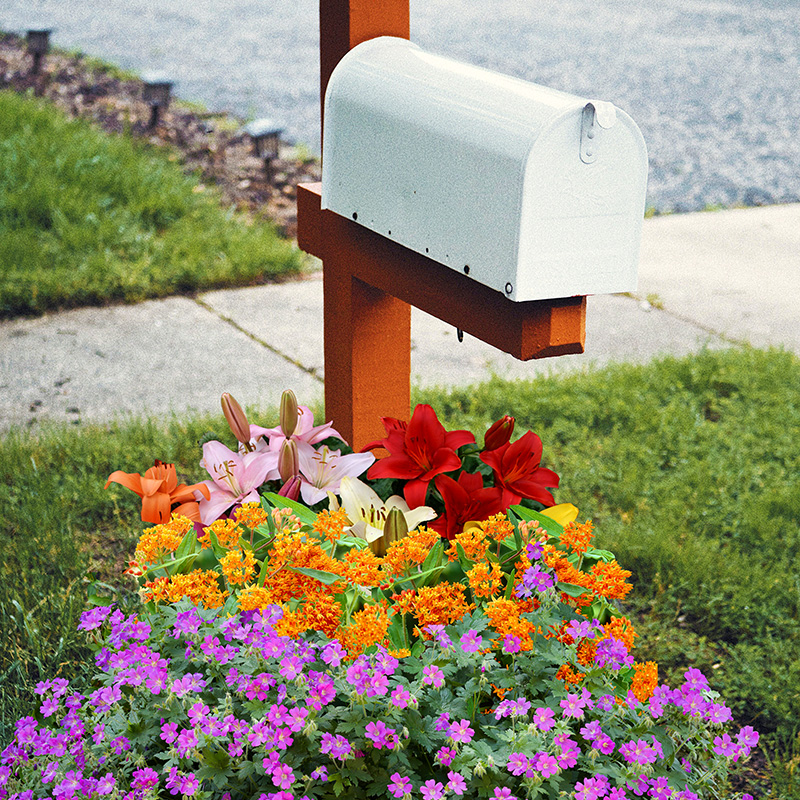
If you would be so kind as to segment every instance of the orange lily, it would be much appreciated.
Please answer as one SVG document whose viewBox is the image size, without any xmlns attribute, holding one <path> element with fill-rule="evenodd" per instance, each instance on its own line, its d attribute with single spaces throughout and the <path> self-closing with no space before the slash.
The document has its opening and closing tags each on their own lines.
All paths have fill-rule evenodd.
<svg viewBox="0 0 800 800">
<path fill-rule="evenodd" d="M 115 482 L 135 492 L 142 500 L 141 520 L 145 522 L 158 524 L 168 522 L 171 516 L 173 503 L 181 504 L 173 511 L 197 522 L 201 522 L 198 504 L 193 491 L 198 490 L 208 499 L 210 495 L 207 487 L 202 483 L 190 485 L 178 484 L 175 465 L 156 460 L 155 465 L 147 470 L 143 476 L 137 473 L 128 473 L 118 470 L 110 475 L 104 488 L 108 488 L 111 482 Z"/>
</svg>

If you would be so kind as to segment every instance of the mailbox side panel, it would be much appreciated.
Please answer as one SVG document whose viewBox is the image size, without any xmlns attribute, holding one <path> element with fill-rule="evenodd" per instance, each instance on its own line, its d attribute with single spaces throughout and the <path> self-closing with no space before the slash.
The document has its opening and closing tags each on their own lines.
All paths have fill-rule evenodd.
<svg viewBox="0 0 800 800">
<path fill-rule="evenodd" d="M 358 46 L 346 56 L 334 72 L 326 92 L 322 205 L 501 292 L 515 277 L 518 257 L 519 215 L 527 155 L 533 141 L 556 109 L 573 101 L 562 93 L 547 93 L 548 104 L 531 102 L 529 85 L 426 53 L 405 40 L 376 39 Z"/>
</svg>

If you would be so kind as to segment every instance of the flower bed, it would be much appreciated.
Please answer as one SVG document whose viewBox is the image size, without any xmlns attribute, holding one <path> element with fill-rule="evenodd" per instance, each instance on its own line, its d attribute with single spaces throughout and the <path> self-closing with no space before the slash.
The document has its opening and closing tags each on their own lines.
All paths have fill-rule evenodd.
<svg viewBox="0 0 800 800">
<path fill-rule="evenodd" d="M 169 796 L 269 800 L 348 797 L 441 798 L 726 798 L 726 774 L 759 740 L 749 725 L 733 733 L 730 712 L 699 670 L 689 669 L 681 687 L 658 686 L 657 665 L 634 660 L 635 630 L 621 608 L 631 577 L 610 552 L 594 547 L 592 522 L 578 523 L 578 509 L 553 502 L 559 476 L 541 466 L 542 444 L 532 431 L 511 443 L 514 421 L 507 416 L 487 430 L 482 448 L 468 431 L 445 431 L 429 406 L 418 406 L 409 422 L 385 419 L 386 436 L 358 454 L 350 453 L 330 424 L 315 427 L 310 412 L 287 394 L 275 429 L 250 425 L 233 399 L 224 395 L 223 408 L 239 447 L 206 442 L 202 462 L 211 479 L 191 486 L 179 485 L 174 467 L 159 462 L 142 476 L 116 472 L 110 477 L 142 496 L 142 519 L 148 523 L 127 571 L 139 580 L 142 607 L 133 614 L 101 604 L 83 614 L 81 626 L 94 641 L 97 671 L 92 686 L 74 689 L 58 678 L 40 683 L 40 714 L 18 721 L 15 740 L 1 754 L 0 798 L 145 797 Z"/>
</svg>

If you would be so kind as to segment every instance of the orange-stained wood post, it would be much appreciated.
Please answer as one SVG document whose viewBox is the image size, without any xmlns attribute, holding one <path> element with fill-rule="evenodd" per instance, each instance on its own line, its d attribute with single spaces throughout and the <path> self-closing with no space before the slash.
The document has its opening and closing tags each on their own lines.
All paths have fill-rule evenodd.
<svg viewBox="0 0 800 800">
<path fill-rule="evenodd" d="M 333 420 L 337 429 L 356 450 L 371 440 L 382 437 L 385 433 L 380 417 L 385 416 L 407 419 L 410 409 L 410 372 L 411 318 L 408 304 L 357 279 L 353 273 L 352 253 L 343 252 L 330 242 L 324 260 L 323 285 L 324 297 L 325 408 L 327 419 Z M 341 58 L 357 44 L 382 35 L 409 38 L 410 28 L 409 0 L 320 0 L 320 52 L 321 98 L 324 126 L 324 97 L 329 77 Z"/>
<path fill-rule="evenodd" d="M 321 188 L 319 184 L 298 185 L 298 243 L 302 249 L 323 259 L 325 383 L 326 415 L 355 450 L 384 435 L 380 416 L 408 419 L 410 411 L 411 304 L 518 358 L 528 359 L 584 352 L 586 300 L 580 297 L 518 303 L 455 271 L 332 212 L 321 210 Z M 321 95 L 324 109 L 324 96 L 330 74 L 340 59 L 355 45 L 381 35 L 409 37 L 409 0 L 320 0 Z"/>
</svg>

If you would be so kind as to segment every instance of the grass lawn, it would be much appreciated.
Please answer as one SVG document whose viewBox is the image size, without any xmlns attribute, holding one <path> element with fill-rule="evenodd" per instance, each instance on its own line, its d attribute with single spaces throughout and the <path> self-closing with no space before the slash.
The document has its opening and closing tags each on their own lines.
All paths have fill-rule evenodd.
<svg viewBox="0 0 800 800">
<path fill-rule="evenodd" d="M 265 223 L 249 223 L 244 217 L 223 208 L 216 194 L 184 174 L 168 154 L 127 137 L 107 135 L 81 119 L 70 120 L 46 103 L 8 91 L 0 92 L 0 318 L 84 305 L 124 302 L 218 287 L 245 285 L 300 271 L 301 253 Z"/>
<path fill-rule="evenodd" d="M 592 372 L 512 383 L 497 379 L 468 389 L 418 392 L 416 400 L 432 403 L 448 428 L 467 427 L 480 436 L 487 425 L 507 412 L 517 416 L 517 435 L 530 428 L 543 437 L 544 464 L 562 475 L 556 501 L 574 503 L 595 522 L 599 544 L 615 551 L 622 566 L 633 571 L 634 591 L 623 606 L 638 628 L 637 660 L 658 660 L 661 678 L 671 682 L 690 665 L 703 669 L 734 710 L 737 721 L 761 729 L 772 766 L 771 791 L 752 777 L 744 789 L 771 799 L 799 798 L 800 658 L 800 359 L 783 352 L 733 349 L 657 361 L 645 366 L 615 366 Z M 86 571 L 121 587 L 118 572 L 140 531 L 137 497 L 118 488 L 103 490 L 104 479 L 112 470 L 143 471 L 157 458 L 175 463 L 187 483 L 201 479 L 198 443 L 210 429 L 226 442 L 231 438 L 221 414 L 214 417 L 176 418 L 92 427 L 13 431 L 0 441 L 0 527 L 5 548 L 0 573 L 0 727 L 29 710 L 30 690 L 43 674 L 75 675 L 87 653 L 74 633 L 74 620 L 84 604 Z M 276 423 L 277 409 L 250 410 L 252 420 L 267 425 Z"/>
</svg>

